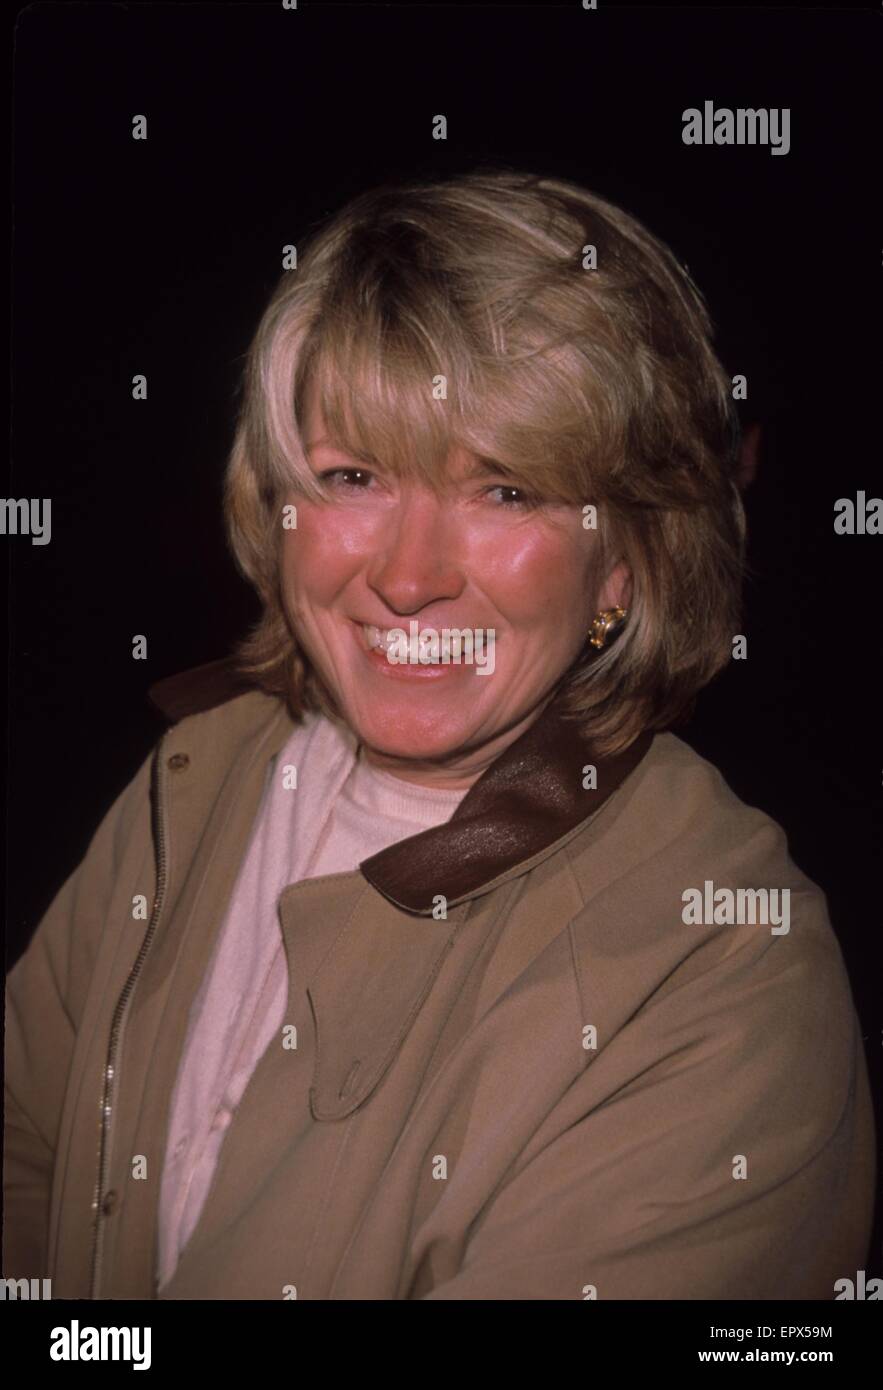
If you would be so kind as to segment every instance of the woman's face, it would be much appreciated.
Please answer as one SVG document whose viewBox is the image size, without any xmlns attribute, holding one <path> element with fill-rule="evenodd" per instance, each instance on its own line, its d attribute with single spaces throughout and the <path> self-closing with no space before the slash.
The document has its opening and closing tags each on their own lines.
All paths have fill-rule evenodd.
<svg viewBox="0 0 883 1390">
<path fill-rule="evenodd" d="M 450 788 L 469 787 L 499 753 L 534 721 L 552 696 L 557 681 L 583 648 L 592 618 L 599 609 L 627 603 L 628 572 L 620 565 L 607 577 L 597 574 L 598 532 L 583 527 L 582 506 L 542 505 L 534 510 L 519 504 L 524 495 L 498 475 L 474 473 L 475 459 L 462 453 L 449 459 L 449 489 L 439 498 L 419 482 L 399 481 L 377 468 L 368 469 L 325 439 L 324 425 L 313 396 L 309 401 L 303 437 L 314 474 L 325 477 L 334 500 L 318 503 L 293 495 L 285 499 L 297 506 L 297 528 L 283 531 L 283 584 L 287 618 L 373 764 L 414 782 Z M 474 661 L 446 664 L 391 663 L 384 651 L 371 651 L 364 628 L 411 630 L 412 620 L 423 630 L 471 629 L 475 632 Z M 485 634 L 483 651 L 478 645 L 478 628 Z"/>
</svg>

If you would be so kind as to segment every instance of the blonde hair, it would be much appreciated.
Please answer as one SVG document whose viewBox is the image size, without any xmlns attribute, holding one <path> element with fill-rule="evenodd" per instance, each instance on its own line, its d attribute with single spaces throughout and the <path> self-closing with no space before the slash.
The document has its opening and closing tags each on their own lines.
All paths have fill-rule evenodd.
<svg viewBox="0 0 883 1390">
<path fill-rule="evenodd" d="M 324 420 L 335 442 L 361 460 L 381 460 L 386 470 L 440 487 L 449 453 L 457 446 L 498 464 L 513 485 L 558 502 L 598 505 L 601 554 L 626 561 L 634 583 L 627 621 L 603 653 L 588 647 L 558 683 L 563 707 L 604 756 L 624 749 L 644 728 L 662 729 L 690 712 L 697 692 L 728 662 L 739 621 L 745 540 L 744 514 L 734 474 L 740 437 L 731 384 L 712 347 L 712 326 L 703 297 L 672 252 L 628 213 L 573 183 L 493 167 L 443 181 L 390 184 L 363 193 L 313 231 L 295 269 L 284 272 L 259 325 L 248 355 L 237 429 L 225 480 L 226 529 L 237 565 L 262 599 L 263 615 L 233 654 L 238 671 L 261 689 L 283 696 L 296 720 L 308 708 L 340 713 L 285 617 L 281 589 L 282 497 L 294 493 L 320 500 L 327 495 L 306 460 L 301 432 L 307 388 L 315 381 Z M 430 386 L 441 372 L 447 379 L 447 400 L 435 400 Z M 588 268 L 587 247 L 595 247 L 598 268 Z"/>
</svg>

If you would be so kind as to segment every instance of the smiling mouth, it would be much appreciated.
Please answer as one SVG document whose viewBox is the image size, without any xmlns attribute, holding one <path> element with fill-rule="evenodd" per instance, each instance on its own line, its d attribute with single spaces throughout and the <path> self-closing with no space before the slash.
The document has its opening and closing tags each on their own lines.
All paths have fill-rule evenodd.
<svg viewBox="0 0 883 1390">
<path fill-rule="evenodd" d="M 474 643 L 477 634 L 479 644 L 486 639 L 485 629 L 464 628 L 454 626 L 440 630 L 430 627 L 419 633 L 417 639 L 417 654 L 429 664 L 437 664 L 429 661 L 434 638 L 438 643 L 438 663 L 453 661 L 463 657 L 464 649 L 468 649 L 467 634 L 471 634 Z M 401 650 L 403 628 L 382 628 L 372 624 L 356 623 L 361 632 L 363 644 L 368 652 L 386 655 Z M 405 640 L 410 648 L 410 635 L 406 633 Z M 448 634 L 455 632 L 461 635 L 455 638 Z"/>
<path fill-rule="evenodd" d="M 485 668 L 488 673 L 493 669 L 492 654 L 495 634 L 492 629 L 445 628 L 439 629 L 428 626 L 421 632 L 415 620 L 409 620 L 408 627 L 414 626 L 415 632 L 409 632 L 403 627 L 381 627 L 353 619 L 352 623 L 358 634 L 358 644 L 371 664 L 387 674 L 402 676 L 436 676 Z M 486 645 L 491 651 L 490 661 L 486 652 Z M 438 644 L 434 653 L 433 642 Z"/>
</svg>

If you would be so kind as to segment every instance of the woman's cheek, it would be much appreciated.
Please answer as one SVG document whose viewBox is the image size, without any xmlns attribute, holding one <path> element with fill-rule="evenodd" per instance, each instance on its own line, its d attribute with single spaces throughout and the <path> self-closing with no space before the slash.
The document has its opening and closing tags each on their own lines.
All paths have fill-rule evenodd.
<svg viewBox="0 0 883 1390">
<path fill-rule="evenodd" d="M 550 602 L 555 602 L 558 596 L 572 596 L 575 588 L 579 592 L 592 573 L 591 554 L 578 535 L 541 523 L 532 527 L 498 524 L 477 528 L 471 537 L 467 553 L 470 572 L 499 587 L 525 611 L 534 610 L 548 614 Z"/>
</svg>

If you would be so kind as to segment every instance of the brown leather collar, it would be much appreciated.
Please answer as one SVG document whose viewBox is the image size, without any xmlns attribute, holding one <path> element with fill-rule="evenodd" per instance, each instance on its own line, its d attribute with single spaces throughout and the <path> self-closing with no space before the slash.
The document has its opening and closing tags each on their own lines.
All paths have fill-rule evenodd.
<svg viewBox="0 0 883 1390">
<path fill-rule="evenodd" d="M 443 894 L 449 905 L 472 894 L 548 848 L 595 813 L 645 756 L 653 741 L 653 731 L 644 731 L 624 752 L 608 758 L 597 757 L 575 721 L 563 716 L 556 696 L 518 740 L 509 745 L 470 788 L 449 820 L 394 844 L 359 863 L 360 872 L 384 897 L 407 910 L 424 914 L 432 911 L 435 895 Z M 221 659 L 151 685 L 147 695 L 155 707 L 173 722 L 241 695 L 251 688 L 235 675 L 228 660 Z M 584 768 L 591 763 L 597 770 L 597 789 L 583 789 Z"/>
<path fill-rule="evenodd" d="M 646 731 L 619 756 L 601 760 L 594 755 L 573 721 L 563 719 L 554 699 L 524 733 L 506 748 L 471 787 L 449 820 L 379 852 L 359 865 L 364 876 L 384 894 L 409 910 L 431 911 L 432 895 L 442 893 L 450 904 L 488 884 L 517 865 L 543 851 L 597 811 L 649 749 L 653 735 Z M 584 790 L 582 785 L 586 763 L 597 767 L 597 790 Z"/>
<path fill-rule="evenodd" d="M 255 688 L 238 675 L 230 658 L 222 658 L 181 672 L 157 681 L 148 688 L 147 699 L 169 723 L 176 723 L 186 717 L 215 707 Z"/>
</svg>

